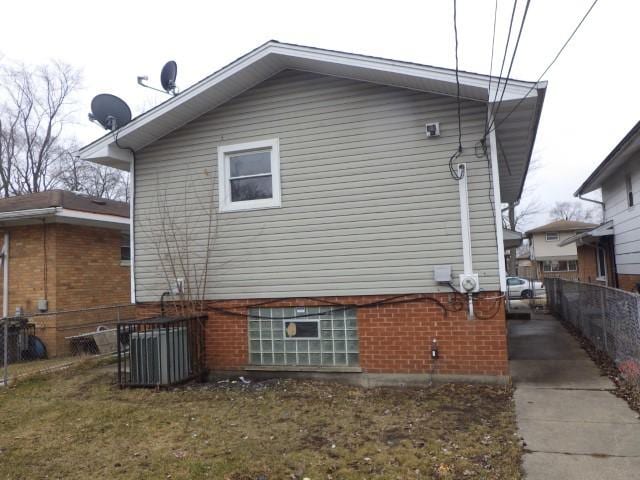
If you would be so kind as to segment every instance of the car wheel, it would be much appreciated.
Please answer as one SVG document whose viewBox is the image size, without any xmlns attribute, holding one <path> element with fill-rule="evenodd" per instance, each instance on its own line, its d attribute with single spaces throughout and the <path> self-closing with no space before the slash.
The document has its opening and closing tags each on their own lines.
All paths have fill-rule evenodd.
<svg viewBox="0 0 640 480">
<path fill-rule="evenodd" d="M 521 297 L 526 299 L 531 298 L 532 298 L 532 292 L 529 290 L 525 290 L 521 293 Z"/>
</svg>

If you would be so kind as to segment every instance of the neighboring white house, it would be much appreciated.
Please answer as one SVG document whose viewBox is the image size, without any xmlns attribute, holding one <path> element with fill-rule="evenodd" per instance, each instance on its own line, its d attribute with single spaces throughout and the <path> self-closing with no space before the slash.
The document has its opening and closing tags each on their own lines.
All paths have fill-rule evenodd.
<svg viewBox="0 0 640 480">
<path fill-rule="evenodd" d="M 579 233 L 589 230 L 597 226 L 596 224 L 576 221 L 559 220 L 538 227 L 525 232 L 530 244 L 530 258 L 534 267 L 532 272 L 537 278 L 556 277 L 577 279 L 579 270 L 578 252 L 575 243 L 563 244 L 564 240 L 568 239 Z"/>
<path fill-rule="evenodd" d="M 506 290 L 501 203 L 518 201 L 528 171 L 547 83 L 506 80 L 500 88 L 501 107 L 489 114 L 497 84 L 483 75 L 373 57 L 287 44 L 268 42 L 110 134 L 81 149 L 81 158 L 132 171 L 134 191 L 133 253 L 135 300 L 149 310 L 179 276 L 200 287 L 209 316 L 206 334 L 207 361 L 212 370 L 242 371 L 259 369 L 339 371 L 371 375 L 404 374 L 422 380 L 426 374 L 507 375 L 506 327 L 501 292 Z M 190 264 L 167 267 L 167 261 L 178 250 Z M 159 241 L 168 227 L 175 233 L 168 244 Z M 430 354 L 434 341 L 438 346 L 437 366 Z M 187 242 L 174 250 L 174 238 Z"/>
<path fill-rule="evenodd" d="M 638 122 L 576 191 L 575 196 L 580 197 L 596 190 L 601 190 L 604 213 L 603 225 L 572 240 L 582 246 L 594 248 L 596 253 L 598 277 L 609 279 L 608 284 L 627 290 L 640 291 L 640 208 L 638 204 L 640 200 L 640 122 Z M 608 273 L 607 268 L 614 270 Z"/>
</svg>

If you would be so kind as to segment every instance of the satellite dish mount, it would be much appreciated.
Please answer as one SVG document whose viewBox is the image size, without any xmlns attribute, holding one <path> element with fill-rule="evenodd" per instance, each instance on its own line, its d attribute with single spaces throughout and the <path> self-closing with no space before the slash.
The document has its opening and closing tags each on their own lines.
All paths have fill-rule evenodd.
<svg viewBox="0 0 640 480">
<path fill-rule="evenodd" d="M 138 84 L 146 88 L 175 96 L 179 93 L 175 82 L 177 74 L 177 65 L 175 61 L 168 61 L 163 67 L 161 71 L 160 82 L 163 90 L 159 89 L 146 84 L 143 82 L 148 81 L 148 76 L 138 76 L 137 79 Z"/>
</svg>

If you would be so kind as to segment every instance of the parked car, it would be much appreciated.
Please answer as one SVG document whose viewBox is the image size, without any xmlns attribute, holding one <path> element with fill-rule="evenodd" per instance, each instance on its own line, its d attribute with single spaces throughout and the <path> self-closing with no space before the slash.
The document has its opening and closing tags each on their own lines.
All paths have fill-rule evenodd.
<svg viewBox="0 0 640 480">
<path fill-rule="evenodd" d="M 532 298 L 534 296 L 538 296 L 544 292 L 544 284 L 539 281 L 530 281 L 530 280 L 518 277 L 507 277 L 507 290 L 510 298 L 511 297 Z"/>
</svg>

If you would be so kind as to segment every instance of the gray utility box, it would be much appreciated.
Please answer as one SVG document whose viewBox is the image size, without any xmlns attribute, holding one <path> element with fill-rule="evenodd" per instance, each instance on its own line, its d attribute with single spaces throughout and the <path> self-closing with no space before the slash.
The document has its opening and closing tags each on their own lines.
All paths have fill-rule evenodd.
<svg viewBox="0 0 640 480">
<path fill-rule="evenodd" d="M 168 385 L 182 381 L 188 378 L 191 372 L 187 327 L 158 327 L 150 330 L 132 333 L 130 337 L 130 353 L 131 385 Z"/>
</svg>

